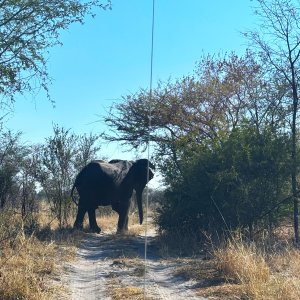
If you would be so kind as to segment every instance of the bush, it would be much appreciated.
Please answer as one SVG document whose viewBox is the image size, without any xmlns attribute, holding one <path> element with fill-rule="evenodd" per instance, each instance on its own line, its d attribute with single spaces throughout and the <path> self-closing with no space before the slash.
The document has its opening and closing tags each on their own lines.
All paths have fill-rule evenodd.
<svg viewBox="0 0 300 300">
<path fill-rule="evenodd" d="M 229 137 L 221 142 L 195 146 L 191 152 L 191 147 L 183 150 L 180 163 L 181 171 L 181 177 L 169 179 L 170 187 L 166 190 L 164 203 L 158 210 L 159 214 L 157 220 L 160 229 L 169 231 L 196 232 L 200 230 L 219 231 L 233 230 L 239 227 L 246 228 L 252 233 L 254 227 L 263 228 L 272 228 L 289 211 L 289 206 L 285 203 L 281 206 L 273 209 L 279 201 L 285 197 L 288 189 L 289 169 L 289 158 L 288 154 L 289 140 L 287 136 L 278 133 L 273 129 L 266 128 L 260 133 L 253 127 L 247 124 L 242 127 L 233 130 Z"/>
</svg>

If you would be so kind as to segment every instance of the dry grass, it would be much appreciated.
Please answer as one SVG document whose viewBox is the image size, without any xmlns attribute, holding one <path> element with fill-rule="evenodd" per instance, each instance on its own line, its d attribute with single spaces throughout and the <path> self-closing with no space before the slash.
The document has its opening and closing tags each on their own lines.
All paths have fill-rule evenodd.
<svg viewBox="0 0 300 300">
<path fill-rule="evenodd" d="M 206 286 L 200 289 L 197 294 L 200 297 L 204 297 L 208 299 L 219 300 L 239 300 L 244 299 L 242 300 L 250 299 L 245 295 L 243 295 L 243 292 L 240 286 L 240 285 L 228 283 L 218 285 L 214 286 Z"/>
<path fill-rule="evenodd" d="M 135 256 L 132 256 L 133 253 L 125 253 L 127 254 L 114 259 L 112 266 L 118 269 L 123 270 L 122 275 L 117 271 L 112 271 L 110 274 L 110 279 L 107 283 L 107 292 L 109 296 L 110 296 L 112 300 L 121 300 L 125 299 L 136 300 L 140 300 L 144 299 L 144 291 L 142 288 L 134 286 L 130 284 L 126 284 L 122 281 L 124 275 L 125 276 L 144 277 L 144 264 L 142 260 L 136 256 L 136 253 L 134 253 Z M 146 300 L 151 300 L 152 298 L 145 297 Z"/>
<path fill-rule="evenodd" d="M 229 242 L 224 249 L 221 248 L 215 251 L 215 255 L 218 260 L 218 268 L 221 270 L 228 280 L 238 280 L 239 282 L 248 283 L 257 281 L 263 283 L 267 282 L 270 277 L 270 270 L 262 254 L 258 252 L 254 245 L 247 246 L 241 242 L 234 241 L 236 242 Z"/>
<path fill-rule="evenodd" d="M 221 278 L 219 273 L 217 269 L 215 260 L 206 260 L 200 259 L 191 258 L 187 259 L 177 259 L 178 263 L 182 266 L 177 269 L 175 275 L 183 277 L 188 280 L 191 279 L 207 284 L 212 285 L 215 283 L 224 282 L 223 278 Z"/>
<path fill-rule="evenodd" d="M 79 231 L 72 231 L 72 225 L 75 219 L 71 217 L 64 229 L 59 229 L 58 221 L 50 215 L 50 210 L 47 203 L 42 203 L 38 214 L 33 217 L 34 221 L 30 226 L 30 232 L 26 229 L 27 225 L 21 219 L 20 215 L 8 212 L 0 214 L 0 299 L 6 300 L 17 299 L 40 300 L 57 299 L 57 295 L 66 292 L 59 280 L 60 273 L 63 272 L 61 262 L 70 260 L 75 257 L 76 247 L 80 241 L 82 233 Z M 115 232 L 117 227 L 118 215 L 112 211 L 109 213 L 98 217 L 98 222 L 104 232 Z M 139 288 L 122 286 L 122 290 L 114 289 L 114 299 L 140 299 L 141 294 Z M 119 259 L 131 270 L 132 276 L 143 276 L 142 266 L 136 263 L 136 258 L 129 255 L 131 253 L 126 253 L 127 258 L 123 257 Z M 116 236 L 116 238 L 126 238 L 126 236 L 134 236 L 144 231 L 144 226 L 140 226 L 136 215 L 129 216 L 129 232 L 124 236 Z M 128 295 L 124 298 L 118 298 L 118 295 Z M 85 224 L 85 228 L 89 225 L 86 217 Z"/>
<path fill-rule="evenodd" d="M 254 244 L 247 244 L 239 240 L 228 242 L 226 246 L 215 251 L 215 255 L 217 260 L 218 268 L 223 274 L 227 280 L 234 281 L 239 284 L 241 293 L 246 299 L 263 300 L 296 300 L 300 299 L 300 255 L 299 250 L 292 248 L 277 252 L 275 248 L 269 252 L 264 252 Z"/>
<path fill-rule="evenodd" d="M 202 297 L 218 300 L 248 299 L 255 300 L 300 300 L 300 250 L 294 246 L 291 239 L 292 233 L 285 227 L 281 227 L 271 236 L 267 238 L 261 237 L 255 242 L 244 241 L 239 237 L 233 238 L 224 245 L 217 244 L 208 241 L 207 252 L 199 253 L 195 256 L 194 246 L 192 247 L 186 258 L 178 258 L 180 266 L 174 275 L 186 278 L 187 280 L 192 279 L 198 282 L 197 294 Z M 177 248 L 175 253 L 171 253 L 173 242 L 164 237 L 159 246 L 164 246 L 160 250 L 164 257 L 170 254 L 180 256 L 181 253 L 186 253 L 181 245 Z M 198 248 L 203 250 L 203 242 L 198 243 Z M 193 246 L 195 241 L 193 238 L 192 243 Z M 189 246 L 189 241 L 185 243 Z"/>
<path fill-rule="evenodd" d="M 121 268 L 122 269 L 127 269 L 128 271 L 127 275 L 130 276 L 139 277 L 143 277 L 145 273 L 145 269 L 144 260 L 141 259 L 137 257 L 133 258 L 132 257 L 128 257 L 122 256 L 124 257 L 117 258 L 113 260 L 112 266 L 117 266 Z"/>
<path fill-rule="evenodd" d="M 243 293 L 240 286 L 236 283 L 232 283 L 225 279 L 221 272 L 217 269 L 217 263 L 216 259 L 204 259 L 202 256 L 201 258 L 177 259 L 181 267 L 178 267 L 174 275 L 182 277 L 188 280 L 192 279 L 198 282 L 199 287 L 200 287 L 197 291 L 197 295 L 200 297 L 204 297 L 208 299 L 221 300 L 233 300 L 242 299 L 241 296 Z"/>
<path fill-rule="evenodd" d="M 46 225 L 46 217 L 43 213 L 39 216 L 44 219 L 44 225 L 41 225 L 37 222 L 34 223 L 36 227 L 30 235 L 28 235 L 26 225 L 21 219 L 20 215 L 10 212 L 1 212 L 0 218 L 0 299 L 6 300 L 15 299 L 26 299 L 30 300 L 41 299 L 57 299 L 56 295 L 64 292 L 62 285 L 58 280 L 59 275 L 62 270 L 61 261 L 71 259 L 75 252 L 74 242 L 76 239 L 70 232 L 70 230 L 64 230 L 52 229 L 49 224 Z M 52 224 L 53 229 L 55 224 Z"/>
<path fill-rule="evenodd" d="M 97 211 L 96 209 L 97 215 L 97 222 L 103 232 L 115 232 L 117 228 L 118 216 L 118 214 L 112 210 L 107 211 L 107 210 L 106 206 L 105 209 L 106 209 L 105 214 L 103 213 L 100 207 Z M 84 224 L 86 228 L 87 226 L 88 228 L 88 219 L 86 216 Z"/>
<path fill-rule="evenodd" d="M 110 297 L 114 300 L 131 299 L 138 300 L 143 299 L 144 294 L 142 289 L 132 286 L 124 286 L 120 280 L 116 278 L 112 278 L 108 283 L 109 287 L 108 289 Z"/>
<path fill-rule="evenodd" d="M 105 213 L 102 213 L 103 209 L 101 206 L 97 211 L 97 222 L 103 232 L 116 232 L 117 228 L 118 218 L 118 214 L 111 209 L 112 208 L 105 207 Z M 135 236 L 140 234 L 144 232 L 146 230 L 145 229 L 144 225 L 140 225 L 139 222 L 137 214 L 133 213 L 134 214 L 129 215 L 129 222 L 128 227 L 129 229 L 126 235 L 130 235 Z M 85 227 L 88 227 L 87 217 L 85 220 Z"/>
<path fill-rule="evenodd" d="M 51 299 L 51 295 L 53 295 L 55 288 L 54 286 L 49 286 L 47 277 L 55 272 L 55 246 L 53 243 L 47 244 L 42 243 L 32 237 L 28 239 L 23 236 L 19 236 L 15 246 L 4 250 L 0 259 L 1 268 L 0 269 L 1 274 L 0 281 L 0 299 Z"/>
<path fill-rule="evenodd" d="M 120 279 L 114 278 L 113 278 L 109 281 L 108 286 L 108 293 L 112 300 L 144 300 L 142 299 L 150 300 L 154 300 L 156 299 L 152 298 L 146 296 L 144 299 L 144 291 L 142 288 L 130 285 L 127 286 L 123 284 Z"/>
</svg>

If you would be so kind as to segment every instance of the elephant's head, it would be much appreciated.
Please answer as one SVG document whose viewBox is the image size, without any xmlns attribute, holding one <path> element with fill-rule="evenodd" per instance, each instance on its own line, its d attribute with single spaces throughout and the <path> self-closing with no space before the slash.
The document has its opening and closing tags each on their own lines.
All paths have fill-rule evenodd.
<svg viewBox="0 0 300 300">
<path fill-rule="evenodd" d="M 148 181 L 149 181 L 153 178 L 154 174 L 155 167 L 149 160 L 145 159 L 139 159 L 133 163 L 126 177 L 126 180 L 129 185 L 136 191 L 136 195 L 139 214 L 139 219 L 141 225 L 143 221 L 142 195 L 143 191 Z"/>
</svg>

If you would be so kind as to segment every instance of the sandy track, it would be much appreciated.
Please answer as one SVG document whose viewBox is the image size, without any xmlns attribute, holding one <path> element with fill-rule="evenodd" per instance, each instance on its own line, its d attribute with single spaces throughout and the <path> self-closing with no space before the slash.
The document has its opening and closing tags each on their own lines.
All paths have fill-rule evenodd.
<svg viewBox="0 0 300 300">
<path fill-rule="evenodd" d="M 132 286 L 142 288 L 144 287 L 144 278 L 143 274 L 144 268 L 144 237 L 140 236 L 117 236 L 114 234 L 85 234 L 80 247 L 77 252 L 77 257 L 71 264 L 67 265 L 66 273 L 64 277 L 66 284 L 70 291 L 68 299 L 76 300 L 111 299 L 109 295 L 109 291 L 115 288 Z M 146 271 L 146 296 L 150 299 L 173 299 L 177 300 L 186 299 L 205 299 L 196 295 L 197 282 L 188 281 L 174 275 L 174 271 L 178 265 L 178 261 L 172 261 L 160 259 L 157 254 L 157 250 L 153 243 L 153 237 L 148 237 L 148 255 Z"/>
</svg>

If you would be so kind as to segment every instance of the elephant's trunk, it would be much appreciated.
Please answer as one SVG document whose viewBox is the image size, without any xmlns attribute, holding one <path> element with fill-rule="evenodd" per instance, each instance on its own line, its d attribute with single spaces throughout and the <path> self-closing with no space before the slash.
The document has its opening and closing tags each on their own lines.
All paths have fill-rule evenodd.
<svg viewBox="0 0 300 300">
<path fill-rule="evenodd" d="M 141 225 L 143 222 L 143 214 L 142 199 L 142 192 L 143 190 L 139 191 L 136 191 L 137 205 L 138 205 L 139 219 Z"/>
</svg>

